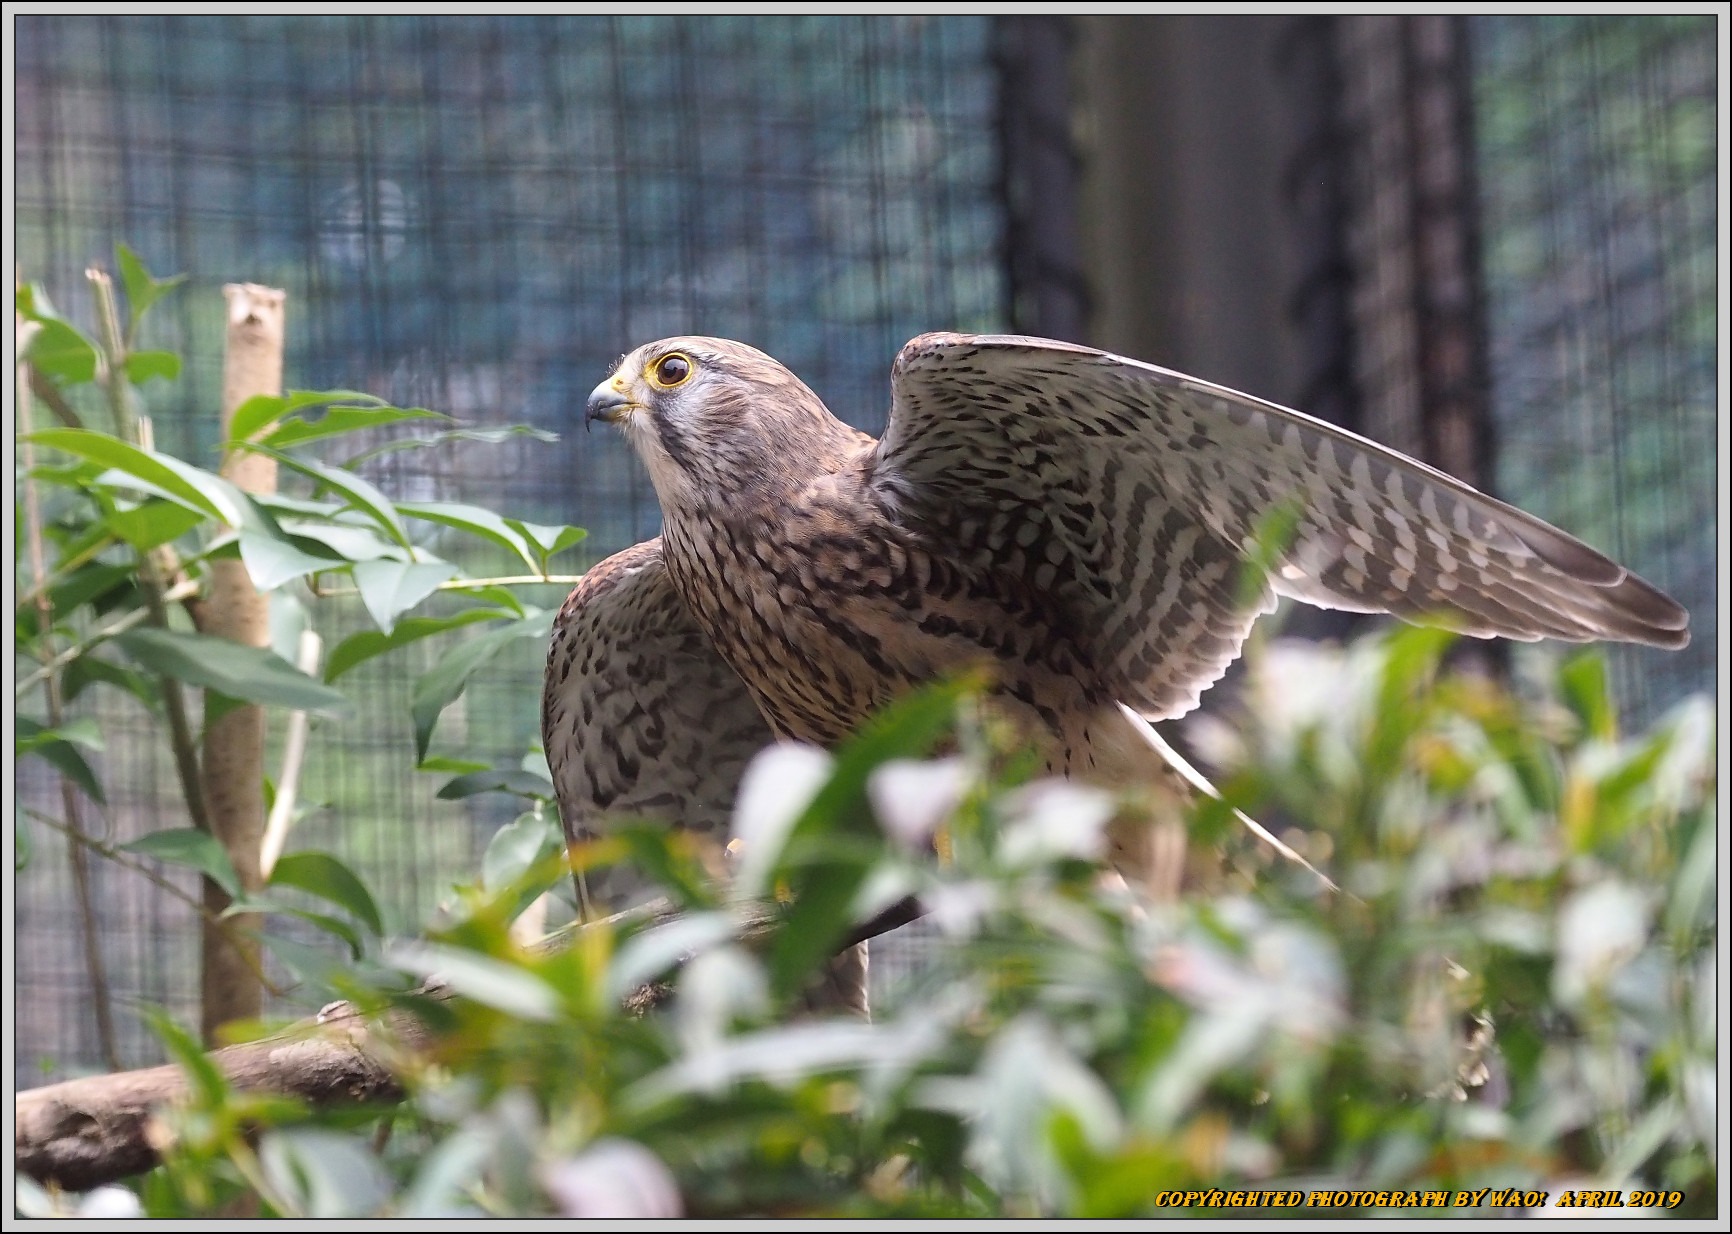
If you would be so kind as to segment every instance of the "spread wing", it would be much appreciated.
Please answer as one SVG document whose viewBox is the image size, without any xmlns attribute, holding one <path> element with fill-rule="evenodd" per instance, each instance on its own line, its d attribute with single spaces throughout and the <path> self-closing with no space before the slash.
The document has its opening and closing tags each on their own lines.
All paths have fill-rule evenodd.
<svg viewBox="0 0 1732 1234">
<path fill-rule="evenodd" d="M 774 738 L 743 685 L 688 614 L 667 576 L 659 537 L 612 556 L 589 571 L 567 599 L 553 628 L 543 699 L 543 739 L 568 839 L 593 830 L 608 813 L 661 817 L 691 829 L 725 834 L 736 789 L 748 759 Z"/>
<path fill-rule="evenodd" d="M 1096 664 L 1130 705 L 1153 720 L 1185 713 L 1236 656 L 1252 622 L 1283 594 L 1324 607 L 1389 613 L 1483 637 L 1628 641 L 1675 648 L 1687 644 L 1687 614 L 1674 601 L 1613 561 L 1559 530 L 1414 460 L 1304 414 L 1145 363 L 1078 346 L 1022 337 L 937 334 L 911 340 L 895 362 L 890 425 L 867 466 L 884 501 L 907 525 L 953 555 L 1021 572 L 1035 587 L 1054 588 L 1092 638 Z M 1272 513 L 1297 517 L 1293 538 L 1258 595 L 1241 597 L 1240 564 L 1247 545 Z"/>
</svg>

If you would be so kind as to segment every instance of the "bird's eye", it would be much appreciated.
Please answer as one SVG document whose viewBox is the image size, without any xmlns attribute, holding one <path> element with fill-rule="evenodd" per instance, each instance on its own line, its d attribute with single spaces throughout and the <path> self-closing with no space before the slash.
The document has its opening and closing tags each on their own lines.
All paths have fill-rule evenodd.
<svg viewBox="0 0 1732 1234">
<path fill-rule="evenodd" d="M 654 384 L 663 389 L 671 389 L 684 383 L 692 374 L 693 366 L 688 357 L 678 353 L 670 353 L 657 360 L 652 369 L 652 377 Z"/>
</svg>

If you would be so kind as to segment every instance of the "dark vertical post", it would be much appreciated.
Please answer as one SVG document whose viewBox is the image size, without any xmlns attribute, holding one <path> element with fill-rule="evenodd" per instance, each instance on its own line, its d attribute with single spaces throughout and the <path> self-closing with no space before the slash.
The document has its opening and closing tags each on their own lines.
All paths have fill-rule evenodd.
<svg viewBox="0 0 1732 1234">
<path fill-rule="evenodd" d="M 1356 336 L 1355 368 L 1365 429 L 1369 435 L 1483 488 L 1490 484 L 1492 447 L 1472 134 L 1472 85 L 1464 17 L 1365 15 L 1336 18 L 1343 88 L 1343 121 L 1350 154 L 1348 226 Z"/>
<path fill-rule="evenodd" d="M 1427 461 L 1473 485 L 1489 489 L 1492 481 L 1492 441 L 1473 147 L 1472 82 L 1465 16 L 1416 15 L 1404 18 L 1410 162 L 1415 305 L 1420 403 Z"/>
<path fill-rule="evenodd" d="M 1290 145 L 1281 175 L 1282 201 L 1295 255 L 1295 270 L 1285 304 L 1287 318 L 1298 336 L 1299 377 L 1295 407 L 1356 431 L 1360 426 L 1353 363 L 1354 335 L 1351 308 L 1352 270 L 1346 241 L 1347 193 L 1347 154 L 1342 123 L 1341 77 L 1335 42 L 1335 17 L 1308 15 L 1291 18 L 1276 43 L 1275 66 L 1290 108 Z"/>
<path fill-rule="evenodd" d="M 1009 317 L 1015 330 L 1070 341 L 1083 341 L 1087 304 L 1077 228 L 1078 163 L 1071 139 L 1070 48 L 1073 36 L 1069 19 L 1053 16 L 1007 16 L 996 19 L 996 49 L 1000 94 L 1001 173 L 1007 210 L 1006 261 L 1009 283 Z"/>
</svg>

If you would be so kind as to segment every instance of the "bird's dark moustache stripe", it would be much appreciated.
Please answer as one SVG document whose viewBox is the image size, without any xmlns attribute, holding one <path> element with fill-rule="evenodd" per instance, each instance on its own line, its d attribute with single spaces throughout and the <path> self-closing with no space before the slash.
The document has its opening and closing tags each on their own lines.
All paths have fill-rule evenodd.
<svg viewBox="0 0 1732 1234">
<path fill-rule="evenodd" d="M 671 460 L 684 471 L 689 472 L 693 470 L 693 457 L 681 435 L 669 421 L 660 407 L 651 405 L 649 409 L 660 443 Z"/>
</svg>

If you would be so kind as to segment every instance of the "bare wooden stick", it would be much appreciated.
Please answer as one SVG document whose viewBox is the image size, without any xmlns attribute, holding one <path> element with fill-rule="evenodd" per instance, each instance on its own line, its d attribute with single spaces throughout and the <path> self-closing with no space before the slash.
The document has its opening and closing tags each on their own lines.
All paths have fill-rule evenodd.
<svg viewBox="0 0 1732 1234">
<path fill-rule="evenodd" d="M 261 705 L 236 705 L 206 726 L 203 744 L 203 786 L 212 832 L 225 848 L 246 893 L 262 886 L 260 855 L 266 822 L 263 798 L 265 715 Z M 284 292 L 251 284 L 225 286 L 228 307 L 221 426 L 226 441 L 235 410 L 253 395 L 279 395 L 282 387 Z M 234 935 L 204 930 L 201 976 L 201 1028 L 207 1044 L 215 1040 L 218 1027 L 231 1020 L 256 1018 L 262 1009 L 262 989 L 252 972 L 257 965 L 235 951 Z M 255 647 L 269 646 L 269 597 L 257 591 L 242 559 L 234 558 L 209 562 L 210 590 L 201 615 L 205 633 Z M 220 473 L 245 492 L 268 493 L 277 489 L 277 462 L 263 453 L 235 450 L 224 459 Z M 207 878 L 204 887 L 205 904 L 220 914 L 231 903 L 227 892 Z M 258 928 L 257 917 L 239 924 Z"/>
<path fill-rule="evenodd" d="M 289 715 L 281 769 L 277 781 L 275 798 L 267 818 L 259 856 L 259 872 L 262 879 L 268 879 L 286 844 L 288 833 L 293 824 L 298 785 L 309 729 L 309 717 L 305 711 L 294 711 Z M 300 635 L 296 664 L 301 671 L 310 675 L 316 674 L 323 645 L 319 635 L 311 630 L 303 630 Z"/>
</svg>

